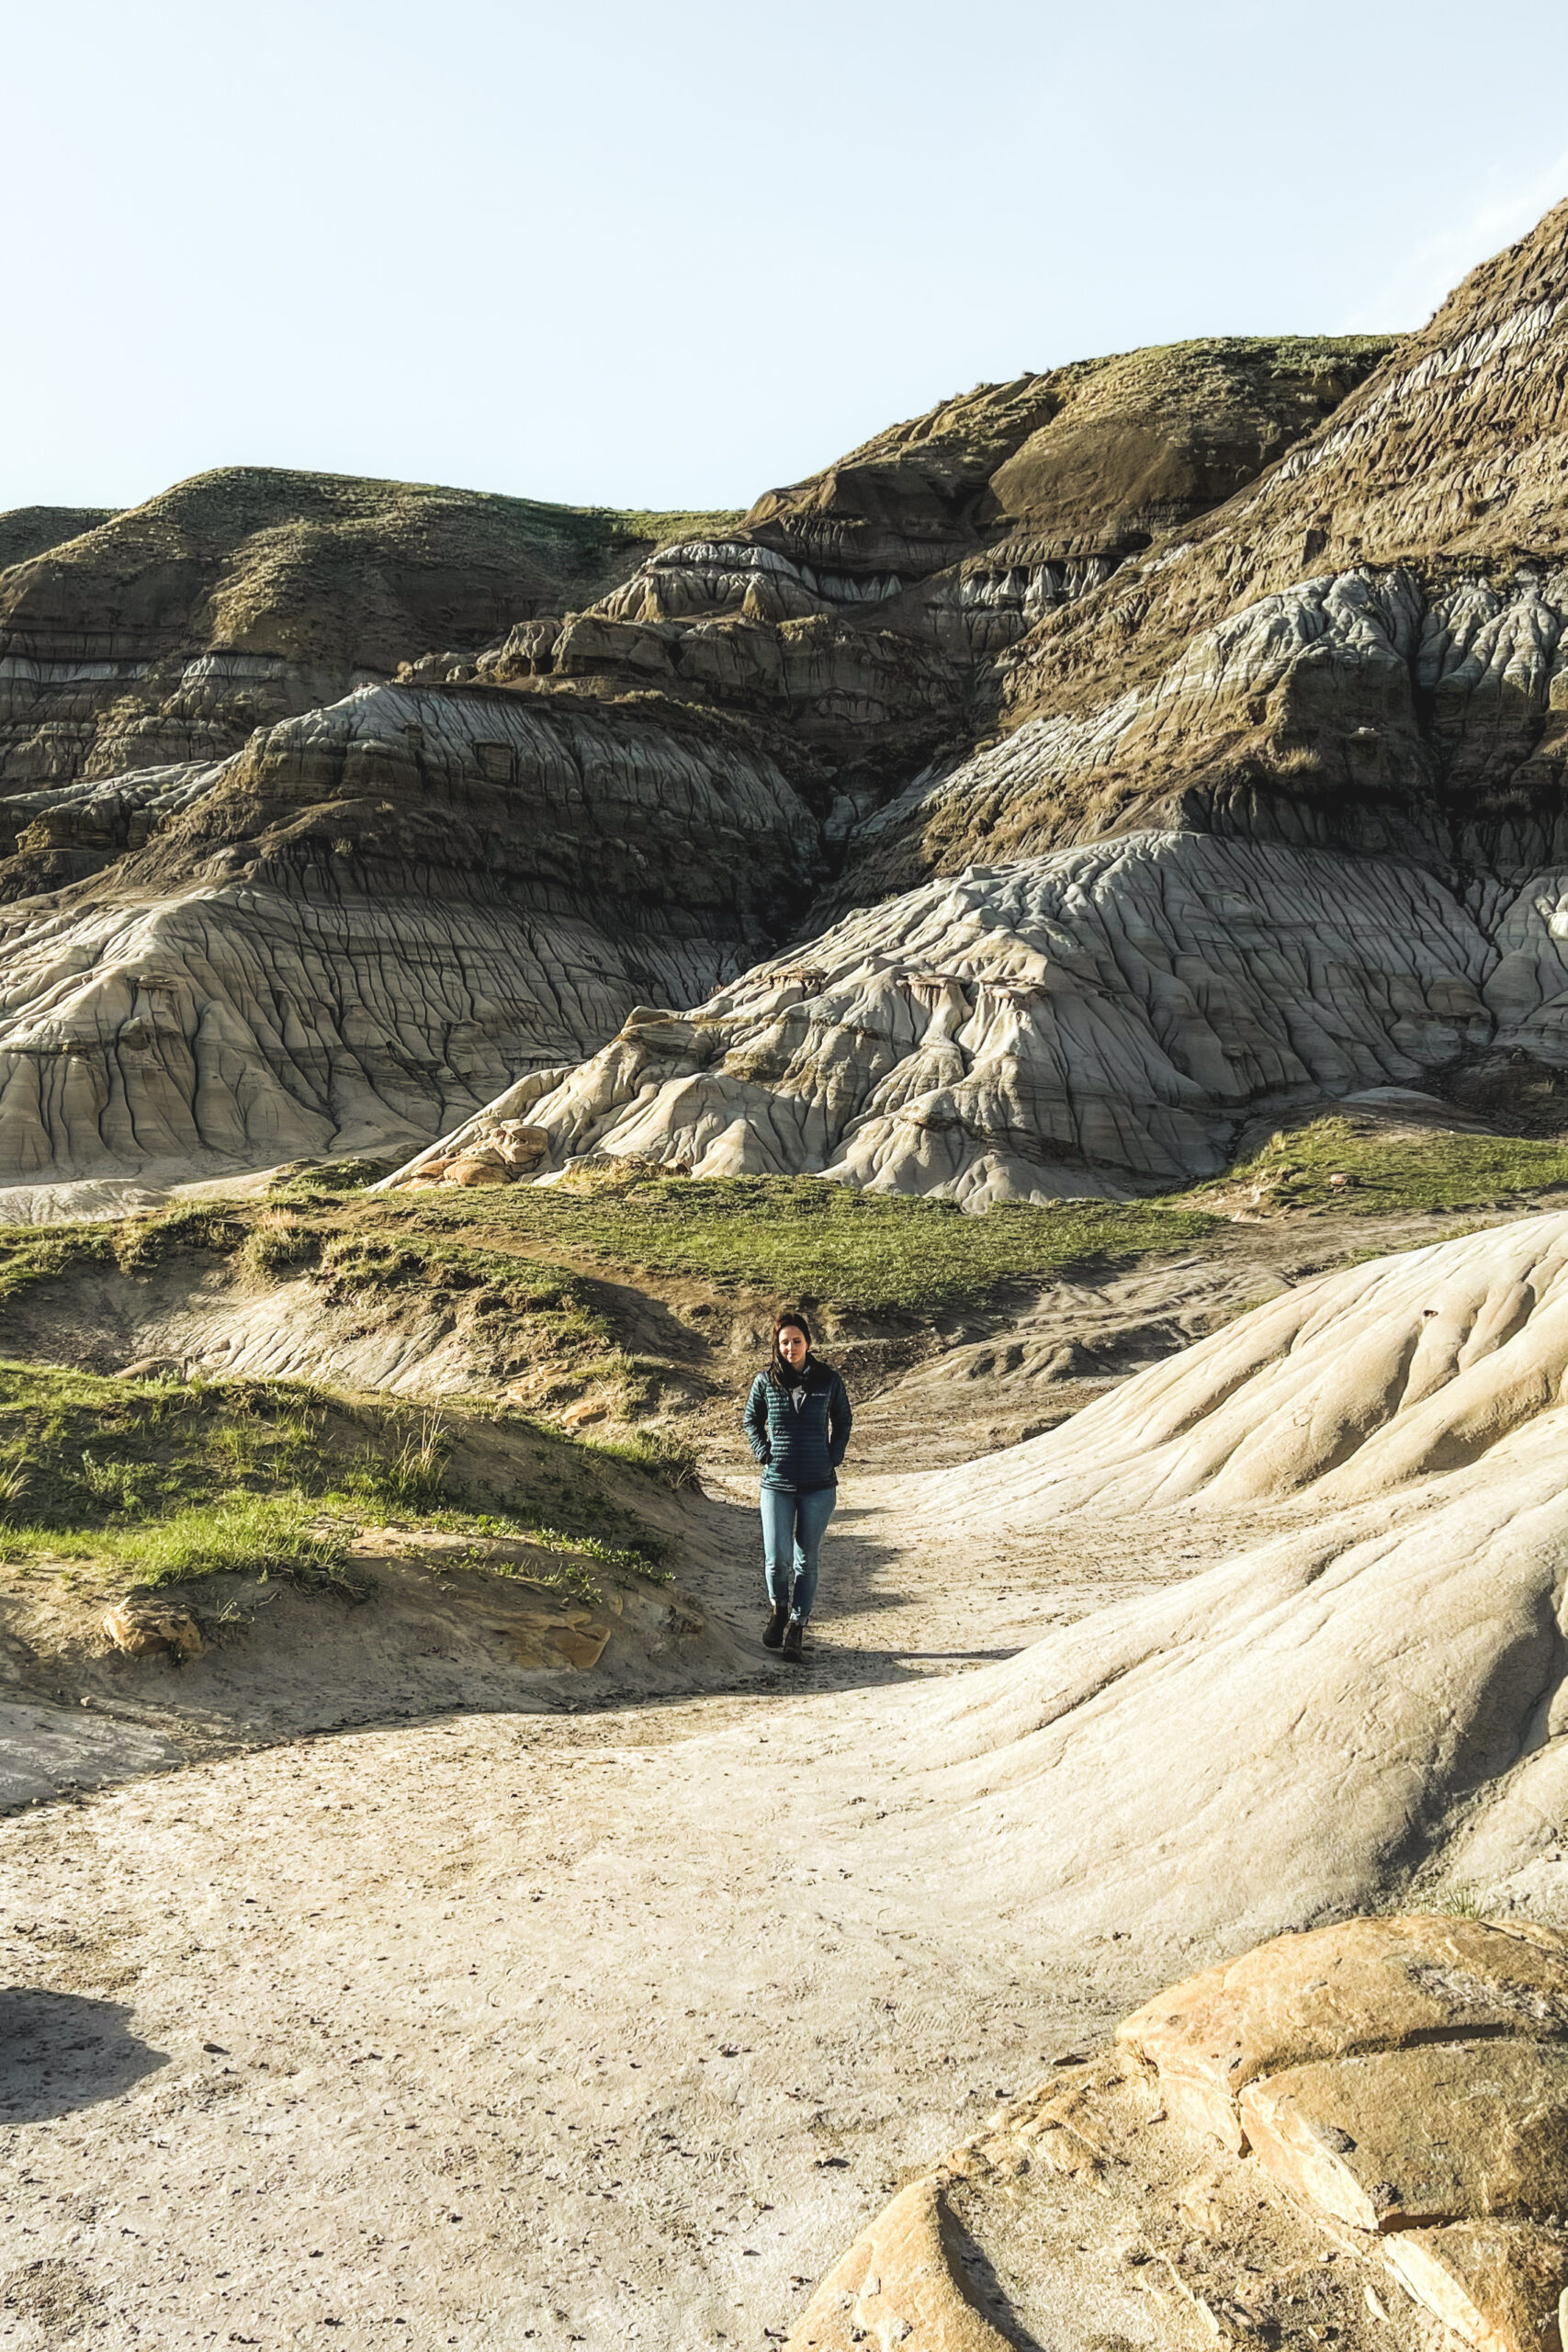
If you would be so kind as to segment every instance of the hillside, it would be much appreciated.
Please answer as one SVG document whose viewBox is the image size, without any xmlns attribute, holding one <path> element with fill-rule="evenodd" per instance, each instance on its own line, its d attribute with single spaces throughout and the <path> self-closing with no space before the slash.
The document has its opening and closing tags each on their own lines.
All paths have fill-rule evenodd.
<svg viewBox="0 0 1568 2352">
<path fill-rule="evenodd" d="M 1568 448 L 1562 424 L 1568 209 L 1561 206 L 1507 253 L 1472 273 L 1421 332 L 1393 349 L 1345 401 L 1258 481 L 1193 524 L 1168 533 L 1079 605 L 1044 616 L 999 666 L 994 710 L 1006 736 L 912 797 L 859 865 L 852 887 L 861 898 L 976 858 L 1029 854 L 1107 831 L 1148 824 L 1194 826 L 1374 853 L 1398 843 L 1433 861 L 1524 872 L 1562 854 L 1562 775 L 1558 658 L 1568 606 L 1563 571 Z"/>
<path fill-rule="evenodd" d="M 738 518 L 573 510 L 448 490 L 237 469 L 199 477 L 0 573 L 0 897 L 14 908 L 0 929 L 0 1182 L 214 1173 L 311 1151 L 409 1149 L 541 1068 L 561 1072 L 606 1043 L 638 1002 L 694 1006 L 800 932 L 858 823 L 875 815 L 942 739 L 964 739 L 973 686 L 1041 610 L 1089 591 L 1163 524 L 1201 513 L 1348 397 L 1387 345 L 1298 339 L 1192 344 L 1075 366 L 951 401 Z"/>
<path fill-rule="evenodd" d="M 581 509 L 452 489 L 234 466 L 194 478 L 134 508 L 113 514 L 28 509 L 0 518 L 0 783 L 9 794 L 179 762 L 210 762 L 236 749 L 254 728 L 333 700 L 357 684 L 389 678 L 400 663 L 439 648 L 461 662 L 518 618 L 591 603 L 665 539 L 730 518 Z"/>
<path fill-rule="evenodd" d="M 525 629 L 490 659 L 495 675 L 651 684 L 688 698 L 766 712 L 833 752 L 852 787 L 875 794 L 907 761 L 967 731 L 967 701 L 996 659 L 1040 619 L 1099 585 L 1156 531 L 1204 514 L 1327 416 L 1388 351 L 1387 338 L 1211 340 L 1124 354 L 977 389 L 877 435 L 818 475 L 761 498 L 735 529 L 679 539 L 654 555 L 591 612 L 558 630 Z"/>
</svg>

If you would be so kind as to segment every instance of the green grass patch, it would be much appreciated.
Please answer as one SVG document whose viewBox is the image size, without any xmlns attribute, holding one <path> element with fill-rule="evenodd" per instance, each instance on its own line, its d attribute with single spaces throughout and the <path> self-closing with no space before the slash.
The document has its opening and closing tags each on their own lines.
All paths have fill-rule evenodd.
<svg viewBox="0 0 1568 2352">
<path fill-rule="evenodd" d="M 981 1301 L 1010 1285 L 1048 1279 L 1070 1267 L 1190 1247 L 1217 1229 L 1219 1218 L 1179 1203 L 1070 1200 L 1039 1207 L 1004 1206 L 975 1217 L 944 1202 L 879 1195 L 815 1178 L 633 1179 L 623 1183 L 599 1182 L 582 1192 L 520 1185 L 442 1195 L 379 1196 L 364 1213 L 400 1217 L 406 1227 L 504 1236 L 661 1276 L 680 1276 L 871 1314 L 931 1312 Z"/>
<path fill-rule="evenodd" d="M 303 1586 L 333 1586 L 355 1593 L 365 1589 L 348 1570 L 352 1526 L 319 1523 L 319 1509 L 299 1493 L 271 1496 L 237 1492 L 207 1504 L 186 1507 L 118 1534 L 115 1546 L 116 1556 L 134 1583 L 154 1588 L 226 1573 L 285 1578 Z"/>
<path fill-rule="evenodd" d="M 1303 1210 L 1330 1207 L 1351 1213 L 1444 1212 L 1508 1205 L 1553 1188 L 1568 1186 L 1568 1145 L 1562 1141 L 1390 1129 L 1380 1123 L 1343 1115 L 1325 1118 L 1274 1135 L 1256 1157 L 1232 1170 L 1223 1183 L 1260 1187 L 1260 1206 Z"/>
<path fill-rule="evenodd" d="M 561 1557 L 552 1580 L 583 1578 L 590 1562 L 615 1573 L 660 1574 L 668 1542 L 604 1490 L 597 1451 L 493 1410 L 453 1421 L 442 1413 L 346 1399 L 292 1383 L 137 1381 L 0 1363 L 0 1559 L 86 1561 L 137 1585 L 161 1585 L 231 1574 L 287 1577 L 306 1587 L 356 1590 L 348 1548 L 360 1525 L 423 1528 L 524 1542 Z M 525 1450 L 527 1472 L 497 1487 L 465 1486 L 454 1471 L 463 1443 L 472 1447 L 487 1420 Z"/>
<path fill-rule="evenodd" d="M 0 1227 L 0 1301 L 13 1295 L 32 1283 L 53 1281 L 86 1266 L 112 1267 L 116 1262 L 116 1244 L 125 1227 L 113 1223 Z"/>
</svg>

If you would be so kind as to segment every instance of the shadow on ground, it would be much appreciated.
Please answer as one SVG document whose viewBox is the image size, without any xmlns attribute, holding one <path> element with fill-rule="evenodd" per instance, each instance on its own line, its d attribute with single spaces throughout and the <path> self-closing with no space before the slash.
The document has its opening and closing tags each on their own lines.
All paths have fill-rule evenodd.
<svg viewBox="0 0 1568 2352">
<path fill-rule="evenodd" d="M 139 2041 L 128 2029 L 129 2011 L 122 2005 L 39 1988 L 11 1986 L 0 1989 L 0 2048 L 5 2053 L 5 2075 L 0 2086 L 0 2122 L 37 2121 L 71 2113 L 123 2093 L 144 2075 L 166 2064 L 165 2056 Z"/>
</svg>

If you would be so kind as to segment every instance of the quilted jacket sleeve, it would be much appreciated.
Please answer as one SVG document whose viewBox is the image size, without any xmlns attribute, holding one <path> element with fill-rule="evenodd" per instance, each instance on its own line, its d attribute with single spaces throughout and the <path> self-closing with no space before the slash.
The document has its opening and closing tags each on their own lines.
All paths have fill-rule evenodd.
<svg viewBox="0 0 1568 2352">
<path fill-rule="evenodd" d="M 771 1459 L 768 1428 L 768 1384 L 765 1374 L 759 1374 L 753 1382 L 743 1415 L 743 1425 L 751 1454 L 760 1464 L 766 1467 Z"/>
</svg>

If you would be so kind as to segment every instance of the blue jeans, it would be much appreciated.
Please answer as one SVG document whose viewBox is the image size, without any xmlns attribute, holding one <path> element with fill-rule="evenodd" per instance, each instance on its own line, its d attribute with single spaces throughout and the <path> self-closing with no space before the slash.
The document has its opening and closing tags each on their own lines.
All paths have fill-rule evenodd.
<svg viewBox="0 0 1568 2352">
<path fill-rule="evenodd" d="M 804 1626 L 809 1618 L 818 1588 L 820 1544 L 838 1500 L 835 1487 L 803 1493 L 762 1487 L 761 1493 L 761 1512 L 764 1542 L 766 1583 L 769 1600 L 776 1609 L 789 1604 L 792 1623 Z"/>
</svg>

